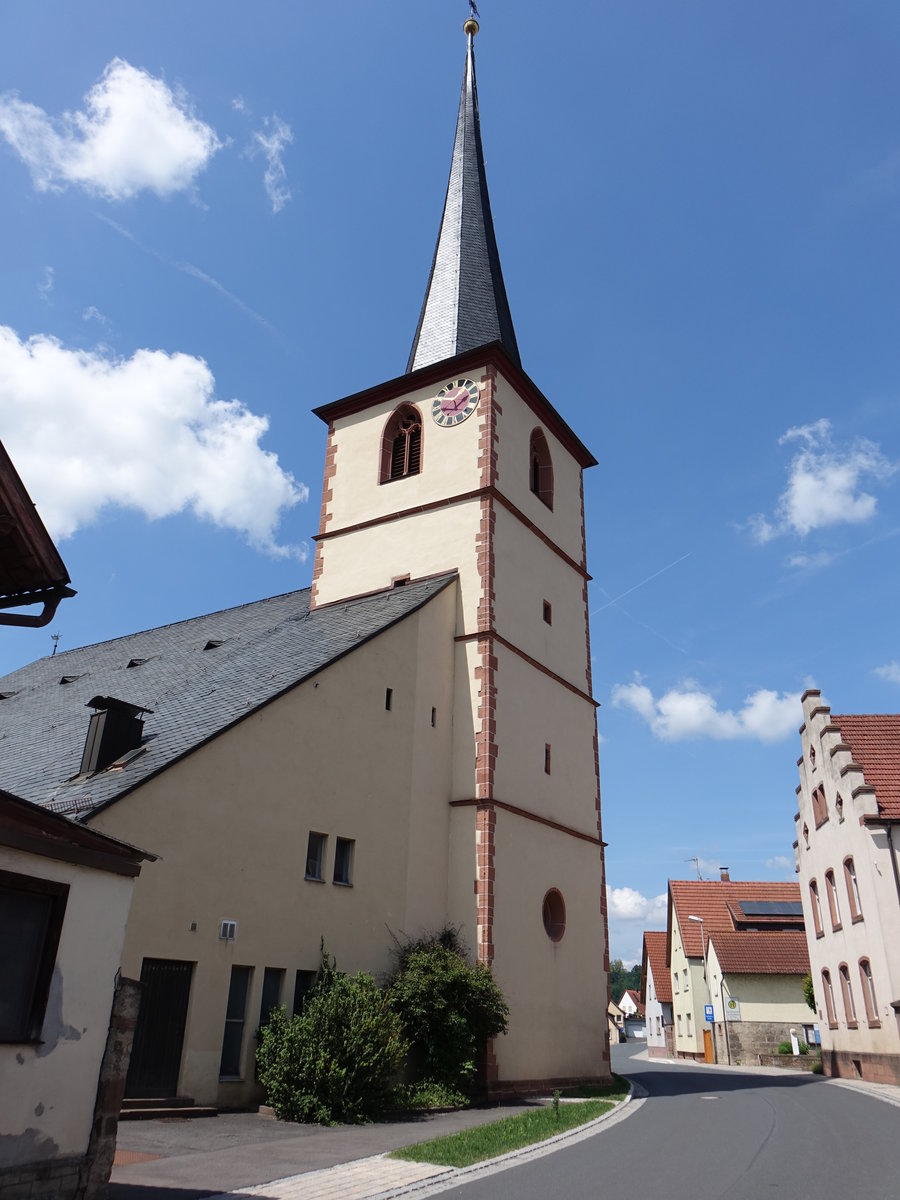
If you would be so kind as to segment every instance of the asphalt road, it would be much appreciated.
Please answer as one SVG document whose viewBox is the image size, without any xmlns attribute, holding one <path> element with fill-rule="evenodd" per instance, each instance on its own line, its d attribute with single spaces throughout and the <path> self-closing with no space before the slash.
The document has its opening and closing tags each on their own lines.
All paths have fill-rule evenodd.
<svg viewBox="0 0 900 1200">
<path fill-rule="evenodd" d="M 900 1108 L 833 1084 L 818 1076 L 787 1073 L 774 1076 L 638 1061 L 630 1056 L 640 1047 L 625 1045 L 613 1048 L 613 1069 L 632 1077 L 649 1094 L 631 1116 L 611 1129 L 550 1155 L 443 1193 L 469 1200 L 590 1200 L 631 1196 L 659 1200 L 767 1200 L 770 1196 L 797 1200 L 900 1200 Z"/>
</svg>

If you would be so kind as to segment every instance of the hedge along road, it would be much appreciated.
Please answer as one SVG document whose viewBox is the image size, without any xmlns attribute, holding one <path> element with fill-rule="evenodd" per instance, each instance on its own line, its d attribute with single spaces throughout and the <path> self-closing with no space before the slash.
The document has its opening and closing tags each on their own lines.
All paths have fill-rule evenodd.
<svg viewBox="0 0 900 1200">
<path fill-rule="evenodd" d="M 632 1046 L 614 1047 L 614 1069 L 632 1078 L 649 1095 L 630 1117 L 608 1130 L 542 1157 L 443 1192 L 444 1197 L 458 1196 L 467 1200 L 542 1200 L 555 1195 L 570 1200 L 597 1200 L 597 1196 L 639 1195 L 677 1200 L 757 1200 L 771 1195 L 800 1200 L 842 1200 L 863 1195 L 876 1200 L 900 1200 L 900 1113 L 895 1106 L 812 1075 L 785 1072 L 775 1075 L 655 1063 L 626 1057 Z"/>
</svg>

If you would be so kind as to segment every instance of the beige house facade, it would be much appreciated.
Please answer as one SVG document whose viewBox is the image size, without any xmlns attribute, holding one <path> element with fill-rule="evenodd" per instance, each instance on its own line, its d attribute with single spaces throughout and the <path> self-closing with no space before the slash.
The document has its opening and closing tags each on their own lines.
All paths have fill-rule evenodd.
<svg viewBox="0 0 900 1200">
<path fill-rule="evenodd" d="M 127 984 L 119 987 L 119 966 L 134 883 L 143 860 L 154 857 L 0 791 L 0 1155 L 0 1197 L 30 1195 L 67 1200 L 86 1200 L 103 1195 L 112 1163 L 117 1115 L 124 1085 L 134 997 Z"/>
<path fill-rule="evenodd" d="M 465 70 L 450 183 L 434 266 L 406 374 L 315 410 L 328 429 L 312 588 L 45 659 L 2 681 L 16 730 L 0 768 L 21 793 L 114 836 L 151 846 L 161 859 L 138 883 L 125 939 L 123 969 L 144 983 L 144 1001 L 129 1078 L 131 1095 L 190 1096 L 201 1104 L 243 1108 L 261 1098 L 254 1074 L 255 1031 L 276 1003 L 296 1010 L 316 973 L 322 939 L 342 970 L 388 973 L 394 937 L 458 926 L 473 955 L 492 970 L 511 1007 L 509 1032 L 486 1050 L 482 1083 L 493 1095 L 609 1076 L 607 931 L 596 715 L 591 676 L 582 472 L 596 461 L 521 367 L 499 266 L 483 171 L 474 74 L 473 22 L 468 22 Z M 87 707 L 105 730 L 122 733 L 111 753 L 98 762 Z"/>
<path fill-rule="evenodd" d="M 900 1084 L 900 841 L 900 715 L 834 715 L 817 690 L 807 690 L 803 700 L 795 852 L 805 913 L 812 976 L 818 1010 L 824 1068 L 827 1074 Z"/>
<path fill-rule="evenodd" d="M 715 1062 L 756 1061 L 756 1054 L 776 1052 L 779 1043 L 790 1039 L 790 1032 L 812 1016 L 803 999 L 802 979 L 808 969 L 799 886 L 793 882 L 733 881 L 724 869 L 720 881 L 669 881 L 666 957 L 671 982 L 675 1056 Z M 708 1020 L 707 1005 L 712 1007 L 713 1020 Z"/>
</svg>

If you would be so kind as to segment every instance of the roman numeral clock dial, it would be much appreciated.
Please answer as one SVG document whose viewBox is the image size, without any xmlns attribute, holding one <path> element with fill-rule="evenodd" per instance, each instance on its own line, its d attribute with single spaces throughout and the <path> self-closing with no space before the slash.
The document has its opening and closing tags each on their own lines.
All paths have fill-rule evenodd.
<svg viewBox="0 0 900 1200">
<path fill-rule="evenodd" d="M 449 383 L 442 387 L 432 402 L 432 418 L 438 426 L 447 427 L 462 423 L 476 410 L 479 398 L 479 387 L 477 383 L 465 378 L 460 378 Z"/>
</svg>

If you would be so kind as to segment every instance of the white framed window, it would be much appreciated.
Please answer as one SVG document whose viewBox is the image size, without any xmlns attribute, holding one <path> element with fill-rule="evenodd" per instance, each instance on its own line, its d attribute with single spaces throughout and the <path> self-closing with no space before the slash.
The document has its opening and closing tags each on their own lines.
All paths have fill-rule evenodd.
<svg viewBox="0 0 900 1200">
<path fill-rule="evenodd" d="M 677 1026 L 678 1038 L 682 1037 L 682 1015 L 678 1013 L 677 1018 Z"/>
</svg>

